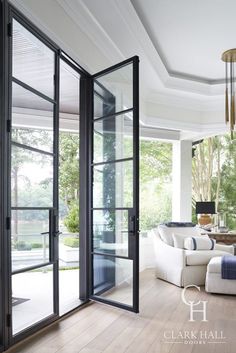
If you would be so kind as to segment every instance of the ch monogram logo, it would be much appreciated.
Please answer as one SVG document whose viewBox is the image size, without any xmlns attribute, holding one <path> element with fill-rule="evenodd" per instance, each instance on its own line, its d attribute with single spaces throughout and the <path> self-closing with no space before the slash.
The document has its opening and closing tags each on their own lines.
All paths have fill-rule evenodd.
<svg viewBox="0 0 236 353">
<path fill-rule="evenodd" d="M 199 291 L 200 291 L 200 287 L 195 285 L 188 285 L 182 290 L 181 297 L 183 302 L 190 307 L 190 318 L 189 320 L 190 322 L 197 321 L 193 319 L 194 313 L 202 313 L 202 320 L 200 320 L 205 322 L 209 321 L 206 319 L 206 307 L 207 301 L 201 301 L 201 300 L 197 302 L 191 301 L 192 300 L 187 301 L 185 295 L 187 289 L 190 288 L 194 287 L 195 288 Z"/>
</svg>

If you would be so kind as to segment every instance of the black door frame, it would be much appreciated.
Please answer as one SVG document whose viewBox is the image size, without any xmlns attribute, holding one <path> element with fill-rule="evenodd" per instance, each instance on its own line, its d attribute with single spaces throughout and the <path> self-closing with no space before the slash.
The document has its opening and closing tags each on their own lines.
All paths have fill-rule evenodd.
<svg viewBox="0 0 236 353">
<path fill-rule="evenodd" d="M 54 148 L 58 151 L 59 111 L 59 84 L 60 58 L 80 74 L 80 187 L 80 202 L 84 205 L 80 209 L 80 251 L 80 272 L 80 298 L 85 305 L 90 299 L 91 270 L 88 255 L 91 243 L 89 237 L 91 222 L 89 204 L 91 197 L 89 186 L 91 182 L 91 171 L 88 161 L 91 154 L 91 139 L 86 137 L 91 136 L 91 122 L 93 114 L 93 77 L 61 49 L 18 10 L 6 0 L 0 0 L 0 134 L 1 138 L 0 145 L 0 253 L 0 281 L 6 285 L 0 287 L 0 352 L 7 349 L 14 344 L 25 338 L 58 319 L 58 316 L 49 317 L 48 319 L 28 328 L 12 338 L 11 334 L 11 280 L 10 235 L 10 223 L 11 210 L 9 201 L 10 189 L 10 162 L 8 157 L 10 149 L 11 88 L 12 82 L 10 69 L 12 53 L 11 47 L 12 25 L 12 19 L 14 18 L 21 23 L 55 53 L 55 72 L 54 125 L 57 132 L 55 137 Z M 134 114 L 138 117 L 138 94 L 138 70 L 134 71 Z M 138 160 L 134 160 L 134 170 L 137 176 L 134 187 L 136 197 L 134 201 L 138 215 Z M 135 290 L 134 295 L 134 303 L 135 311 L 138 312 L 138 299 L 137 295 L 139 279 L 138 272 L 134 279 Z M 138 156 L 138 119 L 134 125 L 135 137 L 134 145 Z M 54 160 L 54 177 L 56 183 L 58 178 L 58 154 Z M 56 300 L 54 297 L 54 311 L 58 312 L 59 301 L 56 293 Z M 54 194 L 54 206 L 58 207 L 58 193 L 57 190 Z M 58 258 L 57 239 L 55 236 L 54 243 L 55 254 Z M 138 242 L 136 248 L 137 259 L 133 262 L 138 270 Z M 58 285 L 58 270 L 54 282 L 54 290 Z M 126 62 L 139 59 L 135 56 Z M 135 225 L 138 231 L 138 218 Z M 115 70 L 120 64 L 112 66 Z M 59 225 L 55 223 L 55 231 Z M 58 269 L 58 264 L 53 265 Z"/>
<path fill-rule="evenodd" d="M 8 327 L 5 338 L 6 345 L 10 346 L 25 338 L 36 331 L 54 321 L 59 317 L 58 290 L 58 259 L 57 240 L 55 235 L 58 230 L 58 219 L 57 215 L 58 205 L 58 192 L 57 188 L 58 184 L 58 157 L 55 152 L 58 147 L 58 120 L 57 118 L 59 110 L 59 79 L 58 75 L 59 69 L 58 49 L 44 36 L 12 6 L 5 2 L 5 5 L 7 9 L 7 38 L 5 39 L 8 43 L 8 60 L 9 64 L 8 73 L 8 103 L 9 101 L 7 116 L 7 135 L 6 137 L 8 148 L 6 152 L 6 156 L 8 160 L 7 178 L 9 187 L 6 197 L 7 207 L 8 213 L 7 217 L 8 221 L 8 225 L 5 233 L 6 235 L 8 252 L 6 254 L 8 257 L 8 264 L 7 268 L 8 278 L 8 283 L 6 297 L 6 301 L 8 298 L 8 313 L 6 317 L 7 323 L 4 325 Z M 52 218 L 50 220 L 50 246 L 52 250 L 50 255 L 50 264 L 53 265 L 53 314 L 13 336 L 12 329 L 12 306 L 11 302 L 12 284 L 11 255 L 11 206 L 11 192 L 10 188 L 11 168 L 11 120 L 12 90 L 12 82 L 19 84 L 29 91 L 36 94 L 49 101 L 53 104 L 53 130 L 54 132 L 53 147 L 53 206 L 51 209 Z M 13 78 L 11 70 L 12 66 L 12 38 L 13 20 L 15 20 L 22 25 L 53 51 L 55 60 L 54 75 L 55 79 L 54 88 L 54 97 L 50 99 L 31 87 Z"/>
<path fill-rule="evenodd" d="M 89 280 L 89 298 L 93 300 L 97 301 L 130 311 L 138 313 L 139 311 L 139 57 L 135 56 L 116 64 L 97 73 L 92 76 L 92 82 L 90 82 L 91 98 L 91 108 L 89 113 L 88 140 L 88 162 L 89 166 L 88 173 L 88 209 L 87 209 L 89 217 L 88 222 L 88 245 L 87 243 L 89 254 L 88 258 Z M 92 240 L 93 236 L 93 221 L 92 212 L 97 208 L 93 208 L 93 199 L 92 195 L 93 181 L 93 127 L 94 121 L 103 120 L 109 117 L 120 115 L 131 111 L 133 112 L 133 208 L 127 209 L 129 213 L 129 224 L 128 257 L 117 256 L 113 256 L 110 258 L 121 258 L 133 260 L 133 305 L 131 306 L 114 301 L 99 297 L 93 293 L 93 275 L 94 271 L 93 266 L 93 256 L 95 255 L 93 251 L 93 244 Z M 133 106 L 132 108 L 117 112 L 110 112 L 102 117 L 95 120 L 93 119 L 94 109 L 94 86 L 95 80 L 101 76 L 111 73 L 129 64 L 132 64 L 133 70 L 132 74 L 133 76 Z M 133 224 L 132 225 L 133 229 L 131 230 L 130 220 Z M 114 161 L 104 162 L 107 163 L 111 163 Z M 105 255 L 109 257 L 111 255 L 107 254 Z M 102 162 L 97 164 L 103 164 Z"/>
<path fill-rule="evenodd" d="M 0 43 L 0 100 L 1 104 L 0 119 L 1 134 L 0 169 L 1 202 L 0 209 L 0 225 L 1 229 L 0 238 L 1 251 L 0 270 L 0 281 L 6 285 L 0 289 L 0 312 L 1 316 L 0 325 L 0 352 L 41 329 L 59 318 L 58 281 L 58 242 L 57 237 L 53 236 L 54 262 L 53 260 L 54 272 L 54 280 L 53 284 L 54 292 L 54 310 L 55 314 L 20 332 L 20 333 L 12 337 L 11 298 L 11 257 L 9 256 L 11 252 L 11 237 L 10 233 L 11 213 L 11 205 L 9 197 L 11 192 L 9 180 L 11 175 L 9 154 L 11 149 L 11 90 L 12 82 L 18 83 L 16 79 L 12 78 L 11 70 L 12 54 L 12 21 L 15 19 L 54 52 L 55 58 L 55 89 L 54 98 L 50 100 L 54 105 L 53 114 L 54 132 L 54 151 L 58 151 L 59 137 L 59 95 L 60 59 L 62 59 L 82 76 L 87 78 L 91 76 L 65 53 L 30 21 L 13 6 L 9 4 L 7 0 L 0 0 L 0 18 L 1 22 Z M 55 235 L 57 234 L 58 228 L 58 216 L 56 210 L 58 210 L 58 152 L 54 157 L 54 182 L 53 203 L 54 213 L 53 226 Z M 23 87 L 32 92 L 37 93 L 40 97 L 40 92 L 23 83 L 20 82 Z M 80 295 L 84 305 L 88 299 L 87 295 Z M 84 102 L 80 97 L 81 110 L 85 111 Z M 84 286 L 81 278 L 81 293 L 86 293 Z M 80 167 L 83 175 L 84 164 L 80 162 Z M 81 114 L 81 123 L 83 126 L 82 119 L 85 115 Z M 47 98 L 41 94 L 42 98 Z"/>
</svg>

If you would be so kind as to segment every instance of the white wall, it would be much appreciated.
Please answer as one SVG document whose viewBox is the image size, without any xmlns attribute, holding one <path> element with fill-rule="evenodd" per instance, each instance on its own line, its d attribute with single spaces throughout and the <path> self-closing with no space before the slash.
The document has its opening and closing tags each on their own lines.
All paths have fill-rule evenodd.
<svg viewBox="0 0 236 353">
<path fill-rule="evenodd" d="M 172 221 L 191 221 L 192 209 L 192 141 L 173 141 L 172 170 L 172 188 L 173 192 L 172 197 Z"/>
</svg>

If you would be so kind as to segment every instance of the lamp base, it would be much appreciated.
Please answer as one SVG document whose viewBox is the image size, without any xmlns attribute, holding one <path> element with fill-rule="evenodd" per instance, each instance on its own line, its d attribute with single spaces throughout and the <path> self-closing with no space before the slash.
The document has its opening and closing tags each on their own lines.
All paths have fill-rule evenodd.
<svg viewBox="0 0 236 353">
<path fill-rule="evenodd" d="M 199 225 L 204 226 L 212 223 L 212 219 L 210 215 L 208 214 L 202 214 L 198 217 L 198 221 Z"/>
</svg>

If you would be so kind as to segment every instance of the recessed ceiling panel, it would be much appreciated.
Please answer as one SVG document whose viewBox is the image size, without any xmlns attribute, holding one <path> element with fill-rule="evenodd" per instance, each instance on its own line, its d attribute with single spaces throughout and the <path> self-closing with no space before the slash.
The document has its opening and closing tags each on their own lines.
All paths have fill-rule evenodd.
<svg viewBox="0 0 236 353">
<path fill-rule="evenodd" d="M 236 11 L 236 4 L 235 0 L 213 0 L 198 1 L 192 0 L 181 0 L 177 1 L 169 0 L 131 0 L 134 7 L 147 32 L 169 73 L 186 78 L 191 78 L 212 83 L 216 80 L 222 80 L 224 77 L 224 65 L 221 59 L 222 52 L 230 48 L 236 47 L 236 41 L 235 37 L 236 27 L 235 15 Z"/>
</svg>

